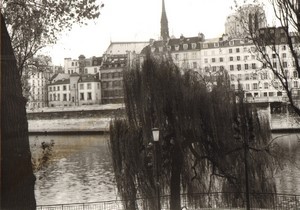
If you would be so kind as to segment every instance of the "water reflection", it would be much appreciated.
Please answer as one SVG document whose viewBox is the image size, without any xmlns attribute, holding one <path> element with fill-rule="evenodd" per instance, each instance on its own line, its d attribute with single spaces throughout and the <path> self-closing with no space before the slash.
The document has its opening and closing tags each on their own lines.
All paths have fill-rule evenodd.
<svg viewBox="0 0 300 210">
<path fill-rule="evenodd" d="M 85 202 L 93 202 L 107 200 L 112 200 L 116 199 L 116 192 L 112 165 L 108 148 L 108 135 L 91 135 L 79 136 L 66 135 L 62 136 L 30 136 L 30 140 L 32 147 L 35 143 L 39 146 L 42 141 L 50 142 L 53 138 L 55 144 L 53 152 L 54 154 L 49 166 L 37 172 L 36 175 L 37 179 L 35 189 L 36 199 L 38 205 Z M 290 155 L 297 165 L 292 164 L 289 160 L 283 163 L 283 168 L 278 170 L 275 175 L 277 190 L 279 193 L 300 194 L 300 163 L 300 142 L 296 135 L 290 135 L 277 139 L 277 143 L 284 149 L 285 153 Z"/>
<path fill-rule="evenodd" d="M 38 146 L 42 141 L 50 142 L 52 138 L 55 143 L 53 151 L 53 157 L 48 167 L 41 170 L 36 173 L 37 180 L 36 182 L 35 191 L 37 202 L 40 205 L 59 203 L 90 202 L 105 200 L 111 200 L 116 198 L 115 187 L 113 176 L 113 172 L 107 145 L 108 136 L 92 135 L 86 136 L 30 136 L 30 141 L 32 145 L 36 142 Z"/>
<path fill-rule="evenodd" d="M 300 141 L 299 139 L 300 135 L 299 133 L 297 134 L 273 134 L 273 137 L 282 136 L 276 140 L 276 142 L 283 150 L 285 155 L 287 155 L 288 159 L 284 160 L 282 163 L 282 168 L 278 169 L 277 173 L 275 174 L 277 191 L 279 193 L 293 194 L 297 194 L 300 195 Z"/>
</svg>

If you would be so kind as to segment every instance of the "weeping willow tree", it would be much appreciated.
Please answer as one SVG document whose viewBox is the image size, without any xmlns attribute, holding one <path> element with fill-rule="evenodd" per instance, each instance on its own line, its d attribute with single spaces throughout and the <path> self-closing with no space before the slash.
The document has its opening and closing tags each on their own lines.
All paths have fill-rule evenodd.
<svg viewBox="0 0 300 210">
<path fill-rule="evenodd" d="M 189 200 L 189 204 L 196 207 L 203 206 L 204 200 L 196 196 L 196 193 L 219 191 L 235 193 L 236 206 L 240 205 L 239 201 L 243 202 L 245 198 L 242 192 L 246 191 L 246 182 L 251 192 L 275 192 L 275 186 L 273 178 L 274 162 L 271 155 L 272 151 L 269 124 L 251 105 L 243 102 L 243 94 L 238 94 L 231 91 L 226 72 L 221 72 L 213 77 L 204 77 L 193 72 L 182 73 L 169 59 L 158 60 L 148 53 L 142 67 L 128 70 L 124 74 L 124 84 L 126 115 L 123 119 L 116 119 L 111 123 L 110 144 L 116 180 L 119 192 L 127 209 L 136 209 L 138 197 L 146 198 L 143 209 L 153 209 L 157 206 L 154 200 L 156 194 L 155 177 L 153 173 L 153 143 L 151 130 L 155 127 L 159 128 L 160 134 L 158 162 L 159 174 L 159 187 L 160 195 L 170 194 L 170 209 L 174 210 L 181 209 L 180 193 L 187 193 Z M 247 180 L 244 174 L 248 175 Z"/>
</svg>

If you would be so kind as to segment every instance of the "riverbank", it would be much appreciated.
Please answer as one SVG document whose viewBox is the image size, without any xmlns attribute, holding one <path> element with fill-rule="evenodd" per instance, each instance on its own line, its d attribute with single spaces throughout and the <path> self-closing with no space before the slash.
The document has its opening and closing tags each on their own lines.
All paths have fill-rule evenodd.
<svg viewBox="0 0 300 210">
<path fill-rule="evenodd" d="M 125 114 L 124 104 L 106 104 L 104 105 L 76 106 L 77 107 L 49 107 L 32 110 L 27 110 L 27 115 L 29 126 L 29 132 L 32 133 L 79 133 L 84 132 L 88 133 L 103 132 L 108 132 L 111 119 L 122 116 Z M 283 114 L 274 114 L 270 115 L 265 111 L 260 112 L 271 120 L 270 126 L 273 133 L 292 132 L 299 132 L 300 128 L 300 118 L 291 115 Z"/>
<path fill-rule="evenodd" d="M 48 107 L 38 108 L 30 110 L 28 108 L 27 113 L 27 114 L 34 113 L 38 113 L 57 112 L 67 112 L 78 111 L 82 111 L 101 110 L 114 110 L 124 108 L 124 104 L 103 104 L 99 105 L 88 105 L 78 106 L 60 107 Z"/>
<path fill-rule="evenodd" d="M 109 126 L 111 119 L 112 118 L 85 118 L 81 119 L 56 119 L 48 120 L 50 119 L 44 120 L 43 119 L 37 120 L 28 120 L 28 127 L 29 133 L 37 134 L 40 133 L 72 133 L 76 132 L 78 133 L 82 132 L 89 133 L 87 132 L 93 133 L 97 132 L 101 133 L 110 131 L 109 130 Z"/>
<path fill-rule="evenodd" d="M 29 133 L 34 134 L 43 134 L 47 133 L 52 134 L 73 133 L 101 133 L 109 131 L 109 125 L 112 119 L 117 116 L 122 116 L 124 113 L 124 104 L 107 104 L 105 105 L 97 105 L 74 107 L 49 107 L 32 110 L 27 110 L 28 125 Z"/>
</svg>

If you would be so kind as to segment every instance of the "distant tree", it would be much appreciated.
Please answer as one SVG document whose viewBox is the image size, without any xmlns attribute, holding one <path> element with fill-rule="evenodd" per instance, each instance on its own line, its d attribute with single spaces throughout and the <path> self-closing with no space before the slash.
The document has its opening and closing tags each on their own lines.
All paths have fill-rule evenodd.
<svg viewBox="0 0 300 210">
<path fill-rule="evenodd" d="M 51 57 L 48 56 L 38 55 L 27 60 L 26 65 L 22 74 L 21 79 L 22 87 L 23 91 L 23 95 L 27 100 L 28 101 L 32 102 L 36 101 L 35 96 L 35 95 L 32 91 L 34 87 L 35 89 L 35 84 L 29 84 L 29 79 L 31 79 L 39 73 L 43 73 L 43 77 L 48 80 L 46 81 L 47 83 L 50 78 L 50 73 L 51 75 L 53 70 L 52 67 L 52 61 Z M 46 85 L 44 85 L 42 88 L 46 89 Z"/>
<path fill-rule="evenodd" d="M 28 126 L 25 107 L 26 101 L 22 95 L 21 76 L 23 68 L 28 59 L 32 57 L 47 41 L 55 41 L 58 33 L 64 29 L 70 29 L 72 25 L 77 22 L 81 23 L 83 20 L 97 18 L 99 15 L 99 10 L 101 6 L 97 5 L 95 0 L 85 1 L 57 1 L 53 0 L 49 1 L 17 0 L 2 0 L 1 3 L 1 103 L 1 210 L 37 209 L 34 194 L 34 188 L 35 178 L 32 171 L 31 158 L 28 135 Z"/>
<path fill-rule="evenodd" d="M 96 0 L 73 1 L 69 0 L 65 1 L 47 0 L 48 1 L 40 0 L 42 1 L 28 0 L 1 0 L 1 12 L 5 19 L 6 26 L 9 32 L 13 49 L 15 53 L 19 73 L 22 74 L 23 71 L 27 64 L 28 59 L 31 59 L 37 52 L 48 44 L 54 44 L 62 31 L 71 30 L 73 24 L 85 24 L 87 20 L 98 18 L 100 14 L 100 9 L 104 4 L 98 4 Z"/>
<path fill-rule="evenodd" d="M 237 201 L 245 199 L 242 192 L 246 192 L 246 167 L 248 171 L 251 192 L 275 192 L 275 186 L 272 178 L 273 170 L 273 158 L 270 154 L 272 150 L 270 142 L 270 131 L 267 120 L 260 116 L 251 105 L 243 103 L 243 94 L 236 94 L 230 90 L 230 86 L 226 72 L 221 72 L 219 76 L 212 77 L 210 82 L 203 82 L 203 77 L 193 72 L 186 72 L 183 76 L 177 67 L 168 60 L 158 61 L 148 54 L 142 68 L 135 69 L 124 72 L 124 84 L 126 115 L 125 119 L 118 119 L 111 124 L 111 133 L 110 144 L 118 188 L 121 196 L 129 209 L 136 209 L 136 200 L 139 195 L 148 198 L 148 205 L 144 209 L 156 206 L 154 200 L 156 187 L 153 171 L 153 153 L 151 128 L 156 127 L 160 129 L 159 164 L 160 174 L 159 181 L 160 194 L 170 194 L 170 209 L 180 210 L 180 192 L 188 193 L 191 205 L 199 206 L 204 205 L 199 197 L 194 197 L 195 193 L 217 191 L 236 192 L 237 205 L 241 204 Z M 249 154 L 245 160 L 245 151 Z"/>
<path fill-rule="evenodd" d="M 264 68 L 270 69 L 275 76 L 277 78 L 272 82 L 274 87 L 280 89 L 280 85 L 286 94 L 291 106 L 297 115 L 300 115 L 300 108 L 299 100 L 296 98 L 298 89 L 293 89 L 293 78 L 298 79 L 300 74 L 300 28 L 300 1 L 296 0 L 270 0 L 268 1 L 274 12 L 276 18 L 274 26 L 272 26 L 267 29 L 259 29 L 256 24 L 261 21 L 257 11 L 252 11 L 253 16 L 246 16 L 240 5 L 236 2 L 236 12 L 240 14 L 239 19 L 242 26 L 247 33 L 245 38 L 253 42 L 255 48 L 251 51 L 263 65 Z M 254 3 L 259 4 L 260 1 L 255 0 Z M 289 71 L 294 68 L 293 72 Z M 287 55 L 291 55 L 290 59 Z M 254 24 L 247 24 L 251 22 Z"/>
</svg>

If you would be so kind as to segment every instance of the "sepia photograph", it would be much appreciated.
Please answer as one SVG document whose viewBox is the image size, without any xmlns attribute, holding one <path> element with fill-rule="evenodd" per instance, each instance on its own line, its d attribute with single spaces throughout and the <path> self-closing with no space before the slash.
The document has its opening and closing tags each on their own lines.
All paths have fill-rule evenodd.
<svg viewBox="0 0 300 210">
<path fill-rule="evenodd" d="M 300 0 L 73 0 L 0 0 L 1 16 L 1 74 L 1 112 L 0 123 L 1 189 L 0 210 L 300 210 Z"/>
</svg>

